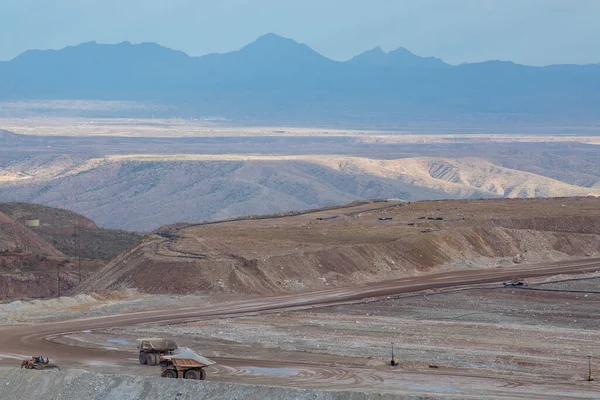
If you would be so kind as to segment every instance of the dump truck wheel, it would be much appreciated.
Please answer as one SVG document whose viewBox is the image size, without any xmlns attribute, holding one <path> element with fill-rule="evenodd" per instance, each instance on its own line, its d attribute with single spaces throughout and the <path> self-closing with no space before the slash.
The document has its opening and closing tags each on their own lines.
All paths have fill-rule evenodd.
<svg viewBox="0 0 600 400">
<path fill-rule="evenodd" d="M 147 364 L 147 358 L 145 353 L 144 352 L 140 352 L 139 355 L 139 360 L 140 364 L 144 365 Z"/>
<path fill-rule="evenodd" d="M 171 369 L 166 369 L 162 374 L 163 377 L 168 378 L 177 378 L 177 373 L 175 370 Z"/>
<path fill-rule="evenodd" d="M 148 353 L 147 355 L 146 353 L 146 360 L 147 364 L 153 366 L 151 365 L 156 365 L 156 355 L 152 353 Z"/>
<path fill-rule="evenodd" d="M 200 369 L 199 372 L 199 380 L 205 380 L 206 378 L 206 371 L 204 369 Z"/>
<path fill-rule="evenodd" d="M 198 371 L 193 369 L 192 369 L 185 371 L 184 377 L 185 379 L 196 380 L 200 379 L 200 375 Z"/>
</svg>

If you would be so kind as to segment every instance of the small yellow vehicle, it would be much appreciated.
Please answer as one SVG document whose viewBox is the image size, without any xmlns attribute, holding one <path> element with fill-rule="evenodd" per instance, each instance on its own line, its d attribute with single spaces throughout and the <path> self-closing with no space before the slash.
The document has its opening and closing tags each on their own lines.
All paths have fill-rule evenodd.
<svg viewBox="0 0 600 400">
<path fill-rule="evenodd" d="M 21 364 L 21 369 L 26 368 L 24 369 L 37 370 L 60 370 L 59 366 L 55 364 L 50 363 L 48 358 L 45 358 L 41 356 L 35 357 L 37 356 L 33 356 L 27 360 L 23 360 Z"/>
</svg>

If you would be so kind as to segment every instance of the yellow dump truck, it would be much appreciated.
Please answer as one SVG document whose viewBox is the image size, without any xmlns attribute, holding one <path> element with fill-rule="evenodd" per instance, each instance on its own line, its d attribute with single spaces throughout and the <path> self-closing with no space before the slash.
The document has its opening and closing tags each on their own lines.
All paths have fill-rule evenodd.
<svg viewBox="0 0 600 400">
<path fill-rule="evenodd" d="M 187 348 L 177 350 L 169 355 L 164 355 L 160 357 L 160 364 L 162 372 L 160 376 L 168 378 L 177 378 L 203 380 L 207 377 L 204 368 L 217 363 L 206 358 Z"/>
</svg>

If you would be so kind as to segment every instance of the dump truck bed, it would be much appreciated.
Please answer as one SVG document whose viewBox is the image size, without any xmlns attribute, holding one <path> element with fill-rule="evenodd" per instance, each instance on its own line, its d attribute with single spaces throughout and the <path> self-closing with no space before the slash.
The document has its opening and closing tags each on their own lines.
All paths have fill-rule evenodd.
<svg viewBox="0 0 600 400">
<path fill-rule="evenodd" d="M 200 355 L 190 349 L 184 348 L 174 354 L 170 355 L 166 355 L 161 357 L 162 360 L 167 360 L 171 362 L 178 368 L 201 368 L 215 364 L 217 363 Z"/>
<path fill-rule="evenodd" d="M 138 340 L 138 347 L 140 351 L 172 351 L 178 348 L 178 347 L 175 341 L 169 339 L 159 338 L 143 338 Z"/>
</svg>

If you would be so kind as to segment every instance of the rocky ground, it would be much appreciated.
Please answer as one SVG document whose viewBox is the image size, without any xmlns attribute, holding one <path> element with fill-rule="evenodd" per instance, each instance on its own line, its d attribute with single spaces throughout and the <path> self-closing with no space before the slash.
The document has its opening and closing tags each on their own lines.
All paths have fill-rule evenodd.
<svg viewBox="0 0 600 400">
<path fill-rule="evenodd" d="M 600 396 L 600 386 L 587 381 L 588 355 L 592 356 L 592 374 L 600 367 L 597 345 L 600 335 L 596 328 L 600 317 L 600 273 L 532 279 L 523 286 L 487 285 L 483 287 L 426 292 L 295 311 L 229 318 L 210 317 L 198 321 L 171 325 L 142 325 L 133 327 L 76 332 L 52 339 L 58 343 L 130 352 L 127 374 L 157 376 L 157 369 L 136 364 L 135 339 L 146 336 L 166 336 L 176 339 L 180 345 L 193 348 L 219 363 L 208 370 L 209 381 L 292 387 L 406 395 L 428 395 L 432 398 L 592 398 Z M 73 318 L 188 304 L 201 304 L 206 298 L 191 296 L 149 296 L 130 293 L 128 298 L 97 301 L 86 308 L 71 304 L 28 304 L 29 311 L 21 313 L 21 323 L 60 318 Z M 80 366 L 90 371 L 110 372 L 118 366 L 90 362 Z M 391 342 L 395 347 L 395 356 L 401 363 L 396 369 L 387 365 L 391 357 Z M 133 388 L 143 384 L 133 378 L 119 377 L 119 382 L 132 380 Z"/>
<path fill-rule="evenodd" d="M 101 374 L 82 371 L 58 372 L 27 371 L 12 369 L 2 369 L 0 373 L 0 398 L 7 400 L 16 400 L 40 398 L 51 399 L 74 400 L 86 399 L 93 400 L 144 400 L 148 399 L 163 400 L 170 400 L 235 399 L 263 399 L 282 400 L 286 399 L 313 400 L 361 400 L 376 399 L 381 400 L 426 398 L 417 396 L 397 396 L 354 392 L 322 391 L 214 382 L 201 382 L 164 379 L 117 374 Z"/>
<path fill-rule="evenodd" d="M 16 382 L 32 391 L 39 384 L 50 393 L 64 393 L 67 399 L 84 396 L 93 386 L 106 398 L 121 400 L 126 388 L 141 398 L 151 391 L 167 393 L 143 376 L 159 376 L 159 369 L 138 364 L 135 343 L 140 336 L 168 336 L 218 362 L 208 369 L 208 380 L 225 386 L 207 386 L 209 394 L 227 390 L 233 395 L 312 398 L 365 398 L 365 392 L 398 396 L 425 395 L 435 398 L 599 398 L 600 385 L 586 381 L 589 355 L 594 373 L 600 365 L 597 349 L 600 296 L 600 273 L 533 278 L 518 286 L 496 283 L 414 293 L 318 307 L 304 306 L 288 311 L 218 315 L 208 313 L 199 318 L 185 317 L 175 324 L 105 325 L 122 327 L 89 329 L 90 321 L 105 321 L 103 317 L 137 311 L 144 319 L 152 311 L 169 309 L 169 315 L 196 307 L 227 311 L 226 302 L 237 301 L 244 305 L 266 300 L 264 295 L 322 289 L 346 285 L 351 291 L 364 281 L 412 276 L 422 279 L 433 272 L 459 269 L 461 274 L 477 274 L 504 269 L 527 271 L 523 263 L 575 259 L 596 269 L 594 257 L 599 251 L 600 209 L 596 198 L 563 199 L 447 201 L 410 203 L 394 202 L 368 202 L 289 216 L 278 215 L 212 224 L 179 225 L 166 227 L 142 240 L 90 281 L 102 290 L 54 300 L 15 302 L 0 305 L 0 322 L 13 330 L 14 343 L 21 343 L 21 325 L 26 323 L 32 343 L 38 323 L 78 319 L 77 329 L 59 330 L 40 341 L 51 350 L 73 355 L 63 369 L 108 373 L 120 372 L 123 376 L 96 376 L 74 371 L 60 377 L 61 390 L 45 375 L 9 375 L 2 382 Z M 0 365 L 11 366 L 28 355 L 7 348 L 0 355 Z M 131 282 L 148 285 L 150 295 L 131 289 L 110 290 L 113 282 L 127 288 Z M 205 277 L 200 293 L 187 287 L 186 276 Z M 313 390 L 293 393 L 278 389 L 250 386 L 243 388 L 230 383 Z M 188 382 L 180 385 L 182 396 L 193 396 L 197 387 Z M 79 349 L 83 357 L 63 346 L 51 347 L 50 342 L 103 350 Z M 399 367 L 389 367 L 392 342 Z M 353 392 L 334 397 L 322 389 Z M 89 379 L 93 384 L 79 387 L 79 379 Z M 448 273 L 428 277 L 447 280 Z M 94 355 L 107 355 L 99 361 Z M 253 286 L 259 279 L 263 286 Z"/>
<path fill-rule="evenodd" d="M 140 327 L 123 330 L 116 329 L 107 333 L 120 338 L 163 335 L 167 334 L 190 346 L 201 349 L 209 357 L 233 357 L 253 359 L 278 358 L 309 362 L 314 358 L 359 366 L 381 367 L 391 356 L 390 343 L 395 343 L 395 355 L 401 362 L 402 370 L 427 369 L 433 364 L 442 370 L 456 370 L 497 374 L 512 374 L 543 377 L 550 380 L 583 381 L 587 372 L 587 355 L 600 357 L 597 348 L 600 335 L 597 329 L 600 303 L 600 276 L 587 276 L 574 279 L 570 277 L 558 278 L 556 282 L 533 283 L 523 287 L 508 287 L 493 285 L 487 288 L 412 295 L 353 304 L 317 308 L 309 310 L 251 317 L 206 320 L 175 326 Z"/>
</svg>

